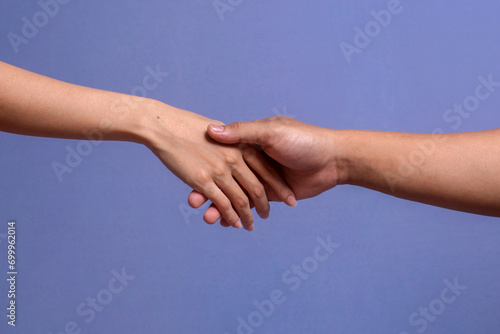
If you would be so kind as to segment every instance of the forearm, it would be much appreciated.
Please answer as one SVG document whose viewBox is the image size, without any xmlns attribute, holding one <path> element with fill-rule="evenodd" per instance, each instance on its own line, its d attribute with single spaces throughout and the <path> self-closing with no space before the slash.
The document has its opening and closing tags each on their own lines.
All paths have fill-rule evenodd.
<svg viewBox="0 0 500 334">
<path fill-rule="evenodd" d="M 379 191 L 402 198 L 456 210 L 500 217 L 500 130 L 494 130 L 466 133 L 437 135 L 345 130 L 333 132 L 340 155 L 348 168 L 344 182 L 350 184 L 360 186 Z"/>
<path fill-rule="evenodd" d="M 152 104 L 151 100 L 137 97 L 70 84 L 40 75 L 0 62 L 0 72 L 2 76 L 0 83 L 0 131 L 26 135 L 75 139 L 86 139 L 91 133 L 105 140 L 114 140 L 141 141 L 140 130 L 145 118 L 145 114 Z"/>
</svg>

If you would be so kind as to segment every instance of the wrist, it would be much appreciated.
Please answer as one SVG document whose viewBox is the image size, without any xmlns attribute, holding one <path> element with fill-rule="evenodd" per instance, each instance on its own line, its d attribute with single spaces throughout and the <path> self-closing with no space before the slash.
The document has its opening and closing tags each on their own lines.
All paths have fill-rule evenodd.
<svg viewBox="0 0 500 334">
<path fill-rule="evenodd" d="M 128 141 L 142 144 L 146 144 L 149 139 L 148 126 L 149 128 L 151 111 L 157 107 L 160 102 L 145 98 L 130 95 L 113 93 L 108 93 L 108 96 L 102 104 L 101 109 L 105 110 L 102 117 L 98 122 L 98 131 L 104 140 Z"/>
<path fill-rule="evenodd" d="M 150 148 L 155 146 L 158 141 L 158 135 L 169 135 L 171 131 L 165 128 L 165 119 L 170 118 L 165 114 L 169 112 L 169 108 L 173 108 L 160 101 L 145 98 L 138 101 L 136 107 L 132 108 L 127 121 L 126 128 L 131 141 L 144 145 Z"/>
<path fill-rule="evenodd" d="M 208 124 L 212 123 L 217 124 L 223 124 L 192 112 L 174 107 L 153 99 L 145 99 L 139 113 L 134 116 L 134 127 L 130 127 L 131 137 L 136 138 L 136 142 L 143 144 L 154 151 L 158 149 L 165 149 L 169 150 L 174 149 L 179 138 L 185 138 L 202 142 L 206 139 L 206 131 Z"/>
<path fill-rule="evenodd" d="M 392 170 L 394 163 L 393 154 L 396 150 L 397 143 L 397 139 L 391 137 L 391 133 L 373 131 L 353 130 L 341 130 L 337 133 L 339 153 L 342 163 L 342 180 L 343 184 L 355 185 L 373 189 L 374 187 L 378 189 L 384 186 L 385 175 L 386 171 Z"/>
<path fill-rule="evenodd" d="M 327 147 L 331 149 L 329 153 L 330 158 L 329 163 L 329 169 L 335 171 L 336 184 L 339 185 L 350 184 L 351 180 L 351 165 L 353 162 L 349 145 L 351 144 L 348 131 L 346 130 L 340 130 L 326 129 L 327 133 L 328 143 Z"/>
</svg>

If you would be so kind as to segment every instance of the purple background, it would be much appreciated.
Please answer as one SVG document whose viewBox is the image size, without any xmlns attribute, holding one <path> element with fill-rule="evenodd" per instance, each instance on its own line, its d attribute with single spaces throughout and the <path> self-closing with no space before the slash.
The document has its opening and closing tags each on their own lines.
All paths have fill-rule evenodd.
<svg viewBox="0 0 500 334">
<path fill-rule="evenodd" d="M 80 141 L 33 138 L 0 133 L 0 277 L 6 277 L 6 242 L 7 220 L 18 221 L 18 326 L 14 329 L 6 324 L 7 283 L 0 281 L 1 333 L 62 333 L 67 323 L 75 322 L 83 333 L 237 333 L 238 317 L 258 316 L 253 301 L 265 301 L 276 288 L 287 299 L 250 331 L 239 328 L 241 333 L 419 333 L 496 333 L 499 327 L 500 255 L 500 225 L 498 219 L 461 213 L 400 200 L 369 190 L 345 185 L 292 208 L 274 203 L 270 220 L 257 222 L 254 234 L 204 224 L 200 211 L 189 210 L 184 202 L 190 189 L 173 176 L 150 151 L 136 144 L 107 142 L 98 146 L 60 183 L 50 164 L 64 161 L 68 144 L 74 150 Z M 36 1 L 3 1 L 0 5 L 0 60 L 45 75 L 81 85 L 128 93 L 141 84 L 149 65 L 171 73 L 157 89 L 147 92 L 149 97 L 226 122 L 252 120 L 282 114 L 325 127 L 417 132 L 478 130 L 499 127 L 500 91 L 494 93 L 459 124 L 444 117 L 445 111 L 474 93 L 480 75 L 500 81 L 500 3 L 492 1 L 401 1 L 400 11 L 348 64 L 339 43 L 354 43 L 356 26 L 362 29 L 374 19 L 370 12 L 388 8 L 388 1 L 235 1 L 220 19 L 211 0 L 177 1 L 71 1 L 60 8 L 27 44 L 21 44 L 17 54 L 6 36 L 11 32 L 21 35 L 24 16 L 30 20 L 42 9 Z M 281 276 L 314 254 L 318 238 L 329 237 L 341 246 L 293 291 Z M 75 310 L 90 297 L 104 296 L 114 269 L 136 277 L 89 322 Z M 455 280 L 468 287 L 431 322 L 419 315 L 411 325 L 408 318 L 421 307 L 437 306 L 445 280 Z"/>
</svg>

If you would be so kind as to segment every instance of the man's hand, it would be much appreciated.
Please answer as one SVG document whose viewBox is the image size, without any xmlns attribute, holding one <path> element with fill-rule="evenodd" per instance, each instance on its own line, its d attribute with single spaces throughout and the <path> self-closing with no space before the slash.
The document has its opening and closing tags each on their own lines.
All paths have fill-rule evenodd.
<svg viewBox="0 0 500 334">
<path fill-rule="evenodd" d="M 211 137 L 222 143 L 252 143 L 260 145 L 267 154 L 281 165 L 282 175 L 293 190 L 298 199 L 312 197 L 339 184 L 347 184 L 359 186 L 414 201 L 456 210 L 485 215 L 500 217 L 500 144 L 500 129 L 463 133 L 439 134 L 423 134 L 357 130 L 331 130 L 304 124 L 295 120 L 279 117 L 246 123 L 234 123 L 224 127 L 210 126 L 208 132 Z M 202 205 L 204 198 L 193 192 L 188 201 L 194 207 Z M 220 215 L 212 206 L 205 215 L 213 219 L 218 218 Z M 222 225 L 227 226 L 227 221 L 221 220 Z M 274 199 L 271 191 L 267 197 Z"/>
<path fill-rule="evenodd" d="M 337 150 L 329 129 L 306 124 L 287 117 L 273 117 L 271 118 L 244 123 L 233 123 L 226 126 L 213 124 L 208 127 L 208 135 L 218 142 L 226 144 L 247 143 L 259 145 L 268 156 L 278 163 L 283 177 L 294 193 L 297 199 L 303 199 L 313 197 L 344 182 L 346 175 L 341 155 Z M 188 201 L 191 206 L 198 208 L 208 199 L 195 191 L 190 194 Z M 212 205 L 205 214 L 205 220 L 209 223 L 215 223 L 220 217 L 220 213 Z M 277 200 L 276 196 L 269 189 L 268 198 L 272 200 Z M 226 220 L 221 220 L 221 225 L 228 226 Z"/>
</svg>

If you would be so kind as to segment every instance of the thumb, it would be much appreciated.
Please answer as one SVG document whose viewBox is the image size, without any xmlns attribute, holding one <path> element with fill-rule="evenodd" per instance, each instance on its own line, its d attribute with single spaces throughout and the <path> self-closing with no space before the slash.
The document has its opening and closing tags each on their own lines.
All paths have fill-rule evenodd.
<svg viewBox="0 0 500 334">
<path fill-rule="evenodd" d="M 265 120 L 255 120 L 257 121 L 245 122 L 235 122 L 228 125 L 220 125 L 210 124 L 207 129 L 209 136 L 213 139 L 221 143 L 227 144 L 244 143 L 254 144 L 264 146 L 268 145 L 271 135 L 271 129 Z"/>
</svg>

